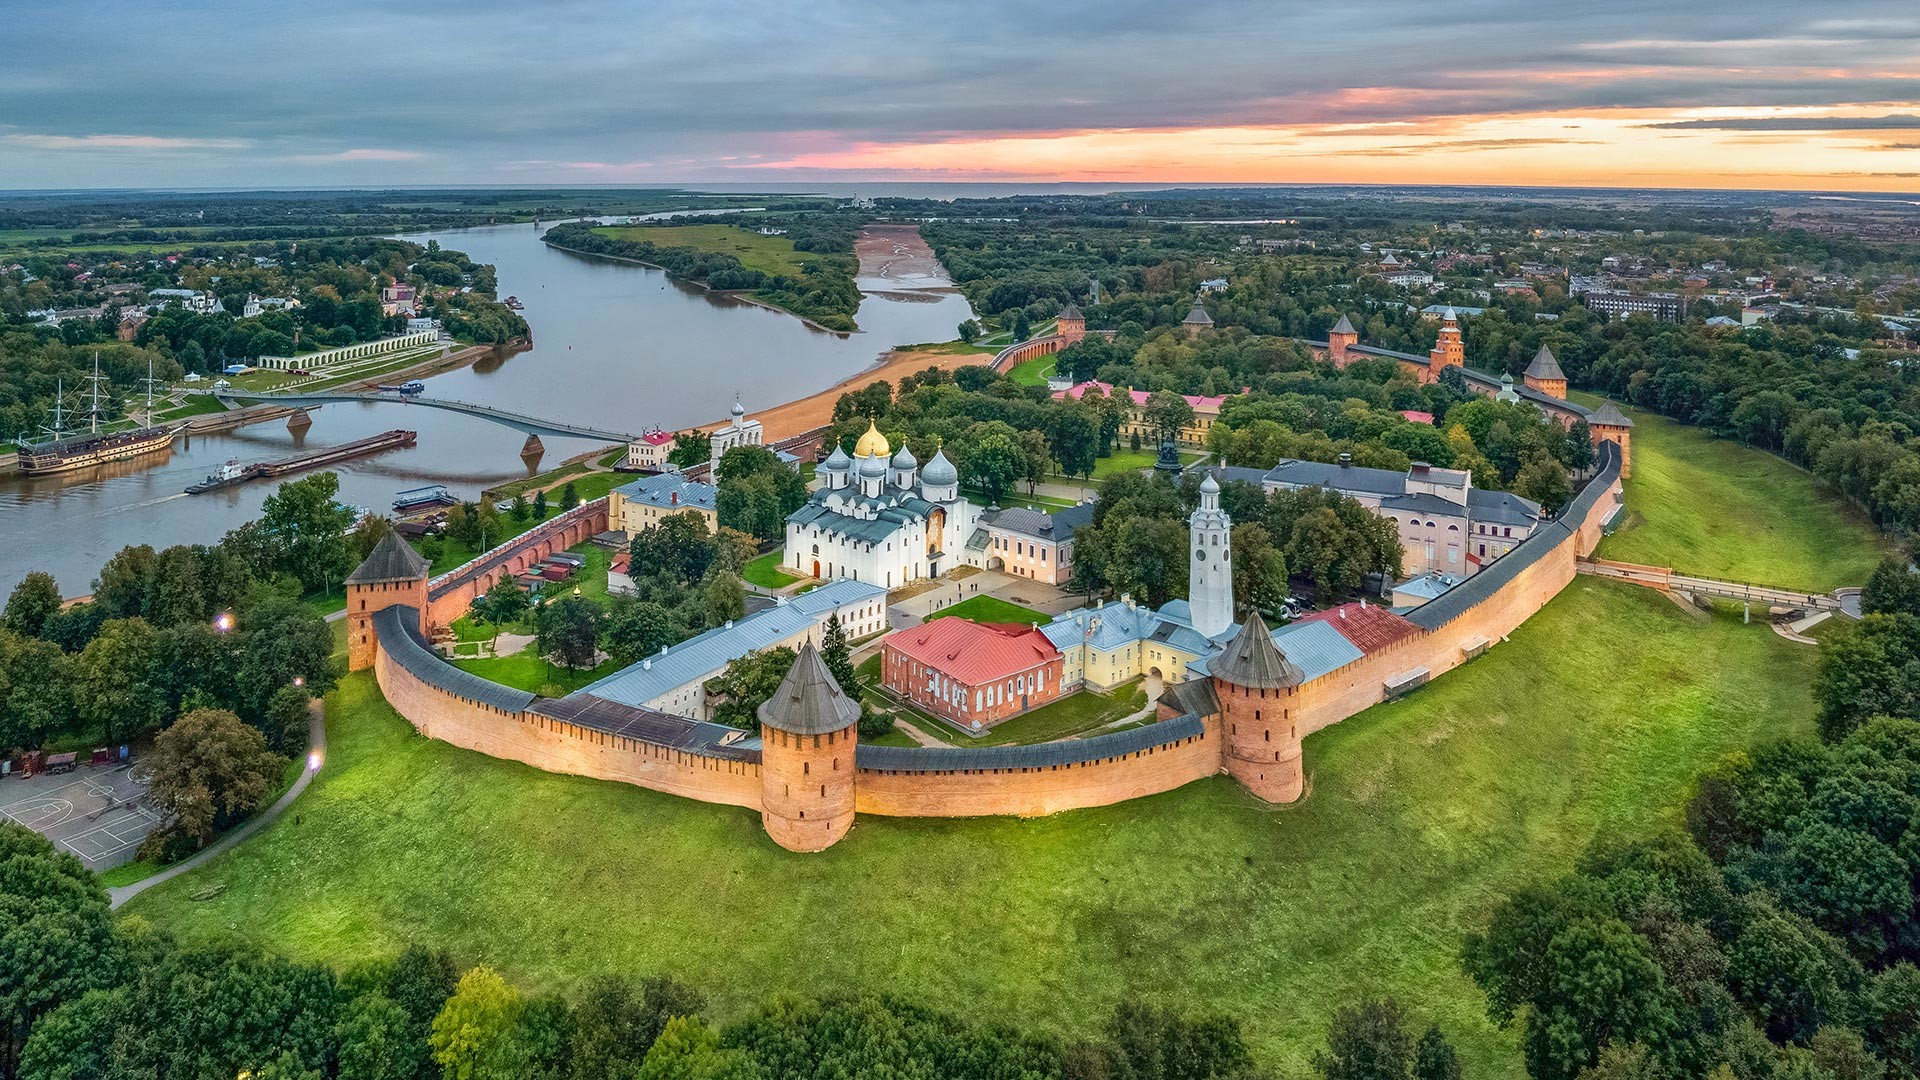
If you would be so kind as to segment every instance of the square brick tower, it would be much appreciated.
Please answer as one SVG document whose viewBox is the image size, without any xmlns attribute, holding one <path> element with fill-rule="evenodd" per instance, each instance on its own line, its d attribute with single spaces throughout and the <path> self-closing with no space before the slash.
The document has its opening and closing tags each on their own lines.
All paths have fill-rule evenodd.
<svg viewBox="0 0 1920 1080">
<path fill-rule="evenodd" d="M 1455 310 L 1449 305 L 1444 315 L 1437 344 L 1430 352 L 1428 371 L 1421 381 L 1426 382 L 1437 382 L 1447 366 L 1464 366 L 1464 345 Z"/>
<path fill-rule="evenodd" d="M 346 580 L 349 662 L 349 671 L 366 670 L 373 665 L 377 649 L 372 623 L 373 615 L 388 607 L 404 604 L 417 610 L 423 629 L 427 606 L 428 561 L 416 551 L 397 532 L 388 532 L 376 545 L 367 558 Z"/>
<path fill-rule="evenodd" d="M 1557 399 L 1565 400 L 1567 392 L 1567 378 L 1550 349 L 1544 343 L 1523 373 L 1524 382 L 1527 387 Z"/>
<path fill-rule="evenodd" d="M 1335 365 L 1342 368 L 1358 357 L 1348 357 L 1348 350 L 1358 343 L 1359 335 L 1348 316 L 1343 313 L 1338 322 L 1328 331 L 1328 355 Z"/>
<path fill-rule="evenodd" d="M 1609 400 L 1588 417 L 1589 430 L 1595 446 L 1602 442 L 1613 442 L 1619 447 L 1621 455 L 1621 479 L 1629 478 L 1631 464 L 1630 441 L 1633 422 Z"/>
</svg>

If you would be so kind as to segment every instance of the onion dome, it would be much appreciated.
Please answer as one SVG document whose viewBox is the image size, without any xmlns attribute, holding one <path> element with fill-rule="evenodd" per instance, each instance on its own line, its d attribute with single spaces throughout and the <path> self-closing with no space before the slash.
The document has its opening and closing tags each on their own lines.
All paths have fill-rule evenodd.
<svg viewBox="0 0 1920 1080">
<path fill-rule="evenodd" d="M 856 445 L 854 456 L 860 458 L 879 458 L 884 460 L 891 455 L 891 447 L 886 437 L 879 432 L 874 422 L 870 419 L 869 430 L 861 436 Z"/>
<path fill-rule="evenodd" d="M 892 459 L 892 467 L 896 470 L 910 470 L 918 468 L 918 461 L 904 443 Z"/>
<path fill-rule="evenodd" d="M 737 421 L 743 419 L 745 415 L 745 410 L 737 394 L 736 399 L 732 407 L 731 412 L 732 417 Z"/>
<path fill-rule="evenodd" d="M 823 463 L 825 468 L 837 471 L 845 471 L 850 467 L 851 461 L 843 449 L 836 444 L 832 452 Z"/>
<path fill-rule="evenodd" d="M 935 486 L 944 486 L 958 484 L 957 468 L 944 454 L 943 450 L 937 449 L 934 457 L 930 460 L 922 471 L 921 478 L 924 484 Z"/>
<path fill-rule="evenodd" d="M 884 455 L 859 458 L 857 469 L 859 475 L 863 477 L 885 477 L 888 470 L 888 461 Z"/>
<path fill-rule="evenodd" d="M 1204 494 L 1218 494 L 1221 490 L 1220 486 L 1212 472 L 1207 472 L 1199 487 L 1199 491 Z"/>
</svg>

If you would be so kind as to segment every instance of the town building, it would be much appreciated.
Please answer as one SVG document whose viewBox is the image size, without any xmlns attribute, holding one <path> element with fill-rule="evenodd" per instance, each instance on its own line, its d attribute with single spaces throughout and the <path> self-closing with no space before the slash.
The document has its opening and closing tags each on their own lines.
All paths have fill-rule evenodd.
<svg viewBox="0 0 1920 1080">
<path fill-rule="evenodd" d="M 709 463 L 709 476 L 716 476 L 720 460 L 727 451 L 737 446 L 759 446 L 764 444 L 764 434 L 761 422 L 756 419 L 749 419 L 737 394 L 728 422 L 711 433 L 711 447 Z"/>
<path fill-rule="evenodd" d="M 383 288 L 381 294 L 382 313 L 390 317 L 402 314 L 410 316 L 416 314 L 416 292 L 413 286 L 401 281 L 397 281 Z"/>
<path fill-rule="evenodd" d="M 1177 433 L 1176 441 L 1179 445 L 1195 448 L 1206 448 L 1208 431 L 1219 417 L 1223 405 L 1229 395 L 1181 395 L 1194 412 L 1194 420 Z M 1146 420 L 1145 410 L 1152 396 L 1149 392 L 1128 387 L 1121 391 L 1130 406 L 1128 414 L 1122 421 L 1119 433 L 1123 438 L 1136 435 L 1147 441 L 1158 440 L 1160 431 Z M 1115 388 L 1112 384 L 1091 380 L 1056 391 L 1051 395 L 1057 400 L 1069 398 L 1080 400 L 1090 392 L 1102 396 L 1115 396 Z"/>
<path fill-rule="evenodd" d="M 1354 466 L 1344 454 L 1337 465 L 1284 459 L 1265 475 L 1263 485 L 1268 491 L 1322 488 L 1348 496 L 1395 522 L 1403 547 L 1403 572 L 1413 575 L 1436 573 L 1457 577 L 1469 577 L 1528 538 L 1545 521 L 1540 505 L 1510 493 L 1473 488 L 1470 473 L 1416 462 L 1405 471 Z"/>
<path fill-rule="evenodd" d="M 678 472 L 663 472 L 641 478 L 611 490 L 608 496 L 609 528 L 622 530 L 632 537 L 667 515 L 692 511 L 701 514 L 710 532 L 717 529 L 717 488 L 712 484 L 688 479 Z"/>
<path fill-rule="evenodd" d="M 624 467 L 631 470 L 650 471 L 660 471 L 667 466 L 669 457 L 677 444 L 675 435 L 653 427 L 628 445 L 623 461 Z"/>
<path fill-rule="evenodd" d="M 964 730 L 979 731 L 1060 698 L 1064 689 L 1062 654 L 1042 632 L 1025 624 L 981 624 L 961 618 L 942 618 L 891 633 L 883 642 L 881 672 L 884 685 L 898 696 Z"/>
<path fill-rule="evenodd" d="M 828 622 L 836 615 L 850 640 L 883 632 L 887 627 L 885 590 L 863 582 L 835 581 L 791 598 L 779 597 L 774 605 L 707 631 L 586 686 L 581 692 L 599 699 L 695 720 L 710 720 L 712 705 L 705 684 L 723 672 L 729 661 L 781 646 L 796 648 L 807 642 L 817 644 Z"/>
<path fill-rule="evenodd" d="M 821 578 L 850 578 L 892 589 L 922 578 L 937 578 L 952 567 L 972 562 L 966 545 L 978 526 L 980 509 L 960 495 L 957 469 L 939 449 L 923 470 L 905 445 L 895 454 L 886 438 L 871 423 L 850 458 L 839 446 L 815 470 L 819 485 L 803 506 L 787 518 L 786 567 L 799 575 Z"/>
<path fill-rule="evenodd" d="M 221 301 L 211 293 L 196 290 L 180 288 L 159 288 L 147 290 L 148 299 L 156 306 L 164 306 L 177 302 L 187 311 L 202 314 L 211 314 L 225 311 Z"/>
<path fill-rule="evenodd" d="M 1076 529 L 1093 521 L 1094 503 L 1084 503 L 1064 510 L 1049 512 L 1017 507 L 984 512 L 980 518 L 980 528 L 969 538 L 968 547 L 987 568 L 1057 586 L 1065 585 L 1071 575 L 1073 536 Z"/>
<path fill-rule="evenodd" d="M 1662 321 L 1678 321 L 1684 317 L 1686 305 L 1684 297 L 1674 294 L 1597 291 L 1579 293 L 1578 299 L 1591 311 L 1617 318 L 1641 314 Z"/>
<path fill-rule="evenodd" d="M 261 297 L 249 295 L 243 309 L 242 318 L 255 318 L 268 310 L 287 310 L 299 306 L 299 301 L 284 297 Z"/>
</svg>

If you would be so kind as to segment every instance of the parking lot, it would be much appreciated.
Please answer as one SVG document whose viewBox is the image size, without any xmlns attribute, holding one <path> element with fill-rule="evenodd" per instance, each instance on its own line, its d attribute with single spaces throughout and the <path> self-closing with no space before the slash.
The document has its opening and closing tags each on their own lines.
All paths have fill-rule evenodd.
<svg viewBox="0 0 1920 1080">
<path fill-rule="evenodd" d="M 145 806 L 145 785 L 136 780 L 126 766 L 81 766 L 69 774 L 42 774 L 24 780 L 15 775 L 0 781 L 0 814 L 48 837 L 57 847 L 80 858 L 90 870 L 101 871 L 130 861 L 142 840 L 160 824 L 160 818 Z"/>
</svg>

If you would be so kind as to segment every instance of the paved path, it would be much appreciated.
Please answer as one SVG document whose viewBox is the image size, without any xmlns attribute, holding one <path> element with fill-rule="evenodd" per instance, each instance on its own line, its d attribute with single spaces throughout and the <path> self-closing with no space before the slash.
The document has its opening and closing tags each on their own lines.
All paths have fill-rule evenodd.
<svg viewBox="0 0 1920 1080">
<path fill-rule="evenodd" d="M 109 890 L 110 907 L 117 909 L 142 892 L 180 875 L 198 868 L 217 856 L 231 849 L 280 816 L 306 789 L 317 772 L 317 766 L 310 765 L 301 771 L 291 787 L 273 805 L 242 824 L 206 848 L 187 859 L 138 882 Z M 310 705 L 310 742 L 309 761 L 323 760 L 326 742 L 323 701 L 315 698 Z"/>
</svg>

